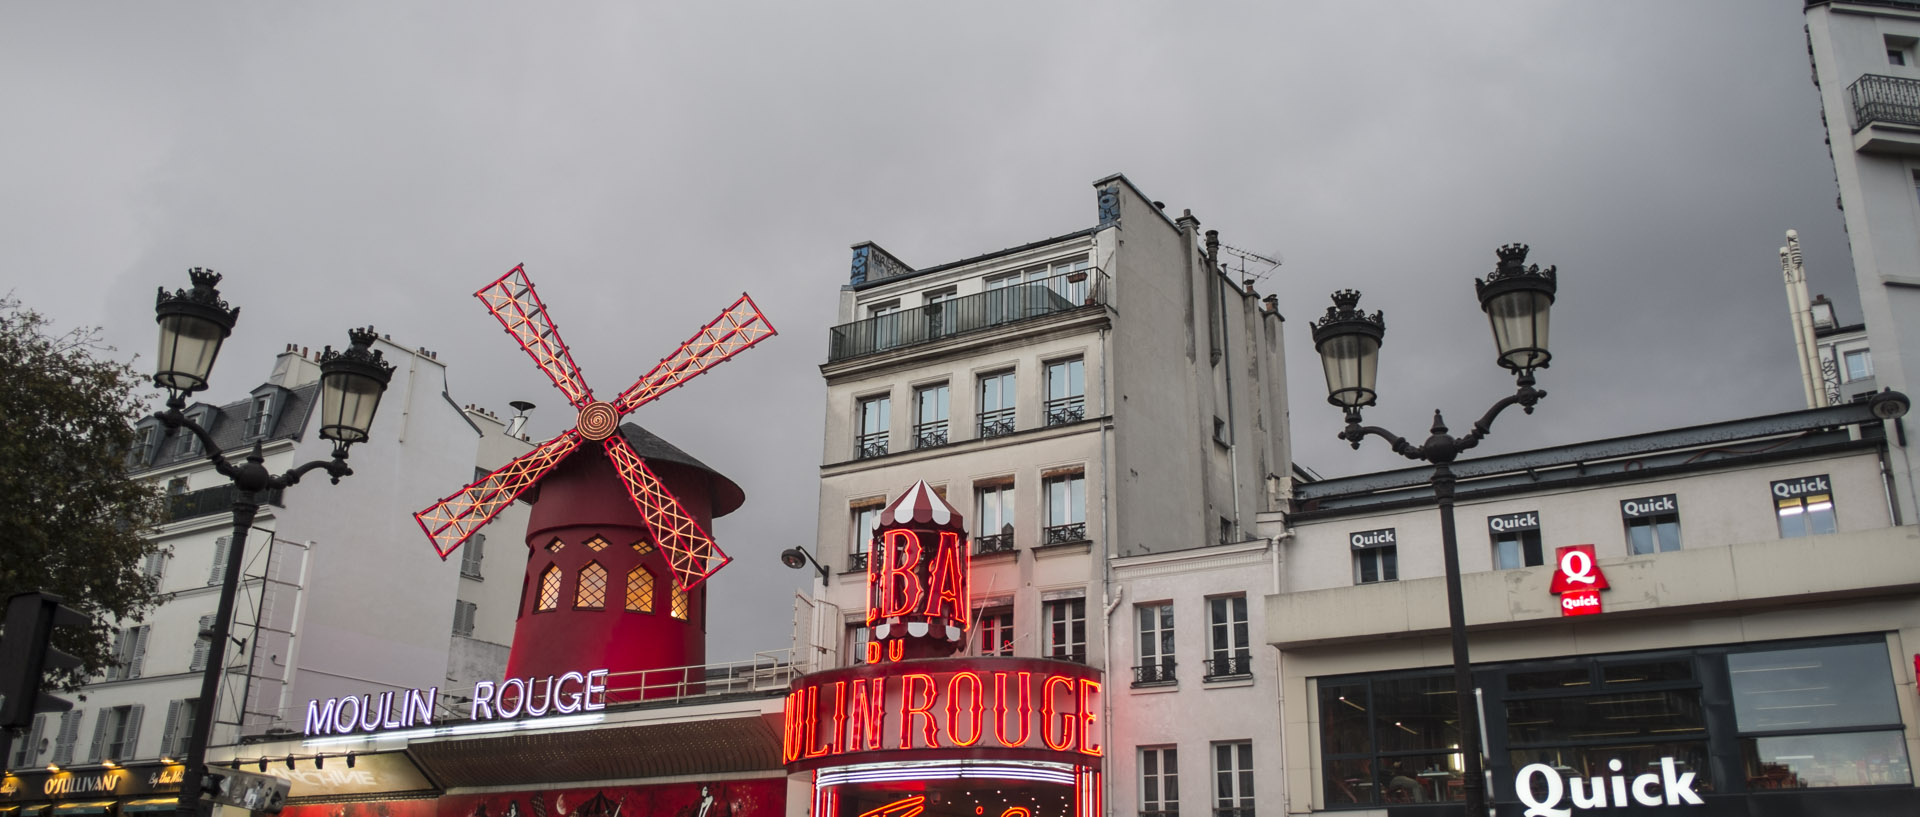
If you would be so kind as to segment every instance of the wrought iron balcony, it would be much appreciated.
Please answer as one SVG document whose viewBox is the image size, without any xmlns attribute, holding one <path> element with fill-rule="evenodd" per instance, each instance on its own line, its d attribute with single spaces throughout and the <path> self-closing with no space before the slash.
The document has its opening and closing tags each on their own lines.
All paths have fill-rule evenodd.
<svg viewBox="0 0 1920 817">
<path fill-rule="evenodd" d="M 1014 535 L 1010 533 L 1006 533 L 982 535 L 974 538 L 976 555 L 1011 552 L 1015 550 Z"/>
<path fill-rule="evenodd" d="M 1856 133 L 1874 123 L 1920 126 L 1920 79 L 1868 74 L 1862 76 L 1847 89 L 1853 112 L 1853 131 Z"/>
<path fill-rule="evenodd" d="M 1070 651 L 1056 648 L 1046 657 L 1053 660 L 1059 660 L 1085 664 L 1087 660 L 1085 649 Z"/>
<path fill-rule="evenodd" d="M 979 427 L 978 438 L 987 439 L 1013 433 L 1016 429 L 1014 408 L 1008 408 L 992 411 L 982 412 L 979 418 Z"/>
<path fill-rule="evenodd" d="M 830 331 L 829 363 L 888 350 L 913 346 L 1105 303 L 1107 275 L 1098 268 L 1073 272 L 898 311 L 834 327 Z"/>
<path fill-rule="evenodd" d="M 1049 545 L 1066 544 L 1087 541 L 1086 522 L 1049 526 L 1044 529 L 1043 545 Z"/>
<path fill-rule="evenodd" d="M 1250 652 L 1240 651 L 1226 657 L 1217 657 L 1204 660 L 1203 680 L 1215 680 L 1247 676 L 1251 674 Z"/>
<path fill-rule="evenodd" d="M 921 449 L 939 447 L 948 444 L 948 424 L 944 421 L 925 424 L 915 427 L 915 449 Z"/>
<path fill-rule="evenodd" d="M 1047 420 L 1046 425 L 1054 426 L 1077 422 L 1085 419 L 1084 395 L 1048 400 L 1045 406 Z"/>
<path fill-rule="evenodd" d="M 879 434 L 863 436 L 856 441 L 856 459 L 866 459 L 884 456 L 889 453 L 889 445 L 887 436 L 884 432 Z"/>
<path fill-rule="evenodd" d="M 848 568 L 849 572 L 858 571 L 866 571 L 868 564 L 868 552 L 859 552 L 850 554 L 848 562 L 849 566 Z"/>
<path fill-rule="evenodd" d="M 1176 662 L 1169 659 L 1133 667 L 1134 678 L 1132 686 L 1137 687 L 1146 687 L 1176 684 L 1176 677 L 1175 672 Z"/>
<path fill-rule="evenodd" d="M 230 483 L 168 496 L 169 521 L 181 521 L 214 514 L 230 512 L 233 506 L 235 487 Z M 275 488 L 260 493 L 260 501 L 265 504 L 283 507 L 283 489 Z"/>
</svg>

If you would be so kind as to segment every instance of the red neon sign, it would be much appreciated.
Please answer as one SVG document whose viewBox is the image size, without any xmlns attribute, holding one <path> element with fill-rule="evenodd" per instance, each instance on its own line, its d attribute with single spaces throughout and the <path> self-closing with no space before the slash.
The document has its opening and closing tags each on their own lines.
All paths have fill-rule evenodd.
<svg viewBox="0 0 1920 817">
<path fill-rule="evenodd" d="M 1595 615 L 1603 612 L 1599 592 L 1609 587 L 1606 577 L 1597 564 L 1592 544 L 1562 546 L 1556 550 L 1556 570 L 1550 586 L 1550 592 L 1559 596 L 1563 616 Z"/>
<path fill-rule="evenodd" d="M 797 680 L 786 699 L 783 759 L 792 772 L 832 763 L 858 762 L 841 756 L 875 752 L 947 753 L 970 757 L 972 752 L 1014 750 L 1066 757 L 1056 758 L 1083 765 L 1104 754 L 1100 739 L 1103 688 L 1097 669 L 1040 659 L 989 658 L 964 661 L 925 661 L 857 667 L 819 673 Z"/>
</svg>

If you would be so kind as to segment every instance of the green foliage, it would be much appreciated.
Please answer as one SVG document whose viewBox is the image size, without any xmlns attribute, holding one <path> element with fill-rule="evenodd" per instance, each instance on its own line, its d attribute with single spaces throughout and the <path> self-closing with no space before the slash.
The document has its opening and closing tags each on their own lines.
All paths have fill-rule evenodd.
<svg viewBox="0 0 1920 817">
<path fill-rule="evenodd" d="M 128 479 L 127 454 L 135 439 L 131 422 L 143 414 L 138 390 L 144 380 L 128 365 L 101 358 L 97 330 L 81 329 L 52 335 L 48 320 L 11 297 L 0 298 L 0 602 L 16 593 L 42 590 L 63 595 L 67 604 L 94 617 L 92 628 L 56 643 L 83 660 L 83 667 L 73 677 L 50 679 L 69 687 L 112 666 L 111 625 L 120 619 L 141 620 L 157 600 L 156 587 L 142 572 L 143 559 L 159 548 L 147 535 L 162 517 L 158 488 Z"/>
</svg>

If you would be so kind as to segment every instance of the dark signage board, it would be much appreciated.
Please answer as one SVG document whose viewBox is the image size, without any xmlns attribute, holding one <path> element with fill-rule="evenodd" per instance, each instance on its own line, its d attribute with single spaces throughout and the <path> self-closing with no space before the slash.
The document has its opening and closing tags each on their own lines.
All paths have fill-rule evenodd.
<svg viewBox="0 0 1920 817">
<path fill-rule="evenodd" d="M 1776 499 L 1791 499 L 1809 495 L 1830 494 L 1831 490 L 1829 475 L 1822 474 L 1770 482 L 1770 491 Z"/>
<path fill-rule="evenodd" d="M 1677 514 L 1677 498 L 1675 493 L 1657 496 L 1625 500 L 1621 502 L 1623 517 L 1629 519 L 1643 518 L 1658 515 Z"/>
<path fill-rule="evenodd" d="M 1540 525 L 1537 511 L 1528 511 L 1488 517 L 1488 526 L 1490 531 L 1494 533 L 1529 531 L 1539 530 Z"/>
<path fill-rule="evenodd" d="M 1393 546 L 1397 546 L 1397 534 L 1394 528 L 1379 529 L 1350 533 L 1350 543 L 1353 549 L 1361 550 Z"/>
</svg>

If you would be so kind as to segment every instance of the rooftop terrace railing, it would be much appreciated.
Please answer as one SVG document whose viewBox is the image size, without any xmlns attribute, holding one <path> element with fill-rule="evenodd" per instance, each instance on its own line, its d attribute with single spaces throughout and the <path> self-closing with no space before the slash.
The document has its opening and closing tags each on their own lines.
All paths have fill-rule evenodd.
<svg viewBox="0 0 1920 817">
<path fill-rule="evenodd" d="M 829 363 L 879 352 L 913 346 L 1105 303 L 1107 294 L 1107 275 L 1099 269 L 1081 270 L 898 311 L 833 327 L 830 331 Z"/>
</svg>

